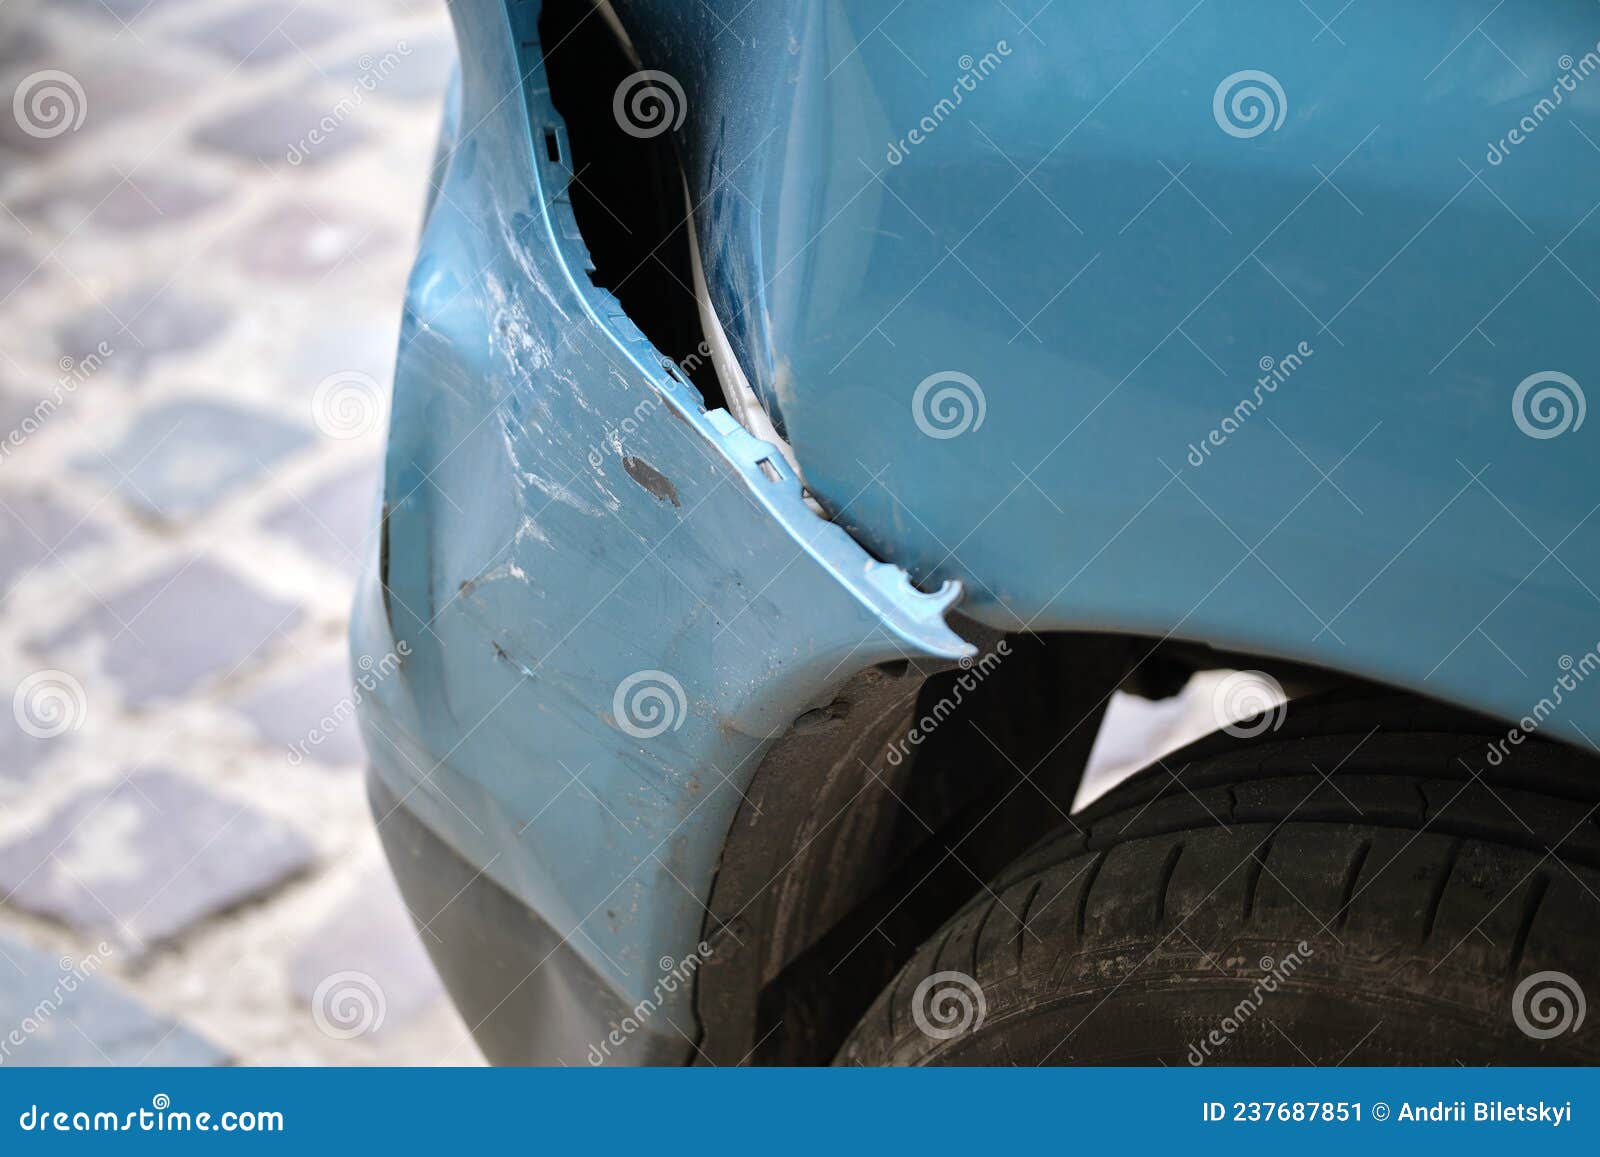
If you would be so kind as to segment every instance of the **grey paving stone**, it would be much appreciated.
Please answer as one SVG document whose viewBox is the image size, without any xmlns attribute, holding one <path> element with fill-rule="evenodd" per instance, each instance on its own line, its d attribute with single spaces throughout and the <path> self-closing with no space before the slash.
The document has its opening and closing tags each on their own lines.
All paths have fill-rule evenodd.
<svg viewBox="0 0 1600 1157">
<path fill-rule="evenodd" d="M 66 460 L 90 449 L 60 423 L 68 421 L 111 452 L 140 416 L 129 407 L 103 411 L 120 394 L 145 409 L 169 400 L 175 384 L 188 396 L 252 407 L 311 431 L 309 400 L 318 381 L 343 370 L 391 379 L 405 262 L 400 251 L 423 193 L 418 138 L 430 136 L 451 42 L 441 0 L 382 0 L 371 6 L 316 0 L 353 29 L 264 66 L 233 69 L 230 53 L 195 45 L 187 35 L 258 3 L 281 10 L 290 0 L 0 0 L 0 83 L 44 67 L 69 70 L 89 95 L 83 127 L 53 140 L 17 139 L 8 86 L 0 88 L 0 260 L 46 256 L 70 231 L 76 235 L 0 312 L 0 346 L 37 355 L 27 376 L 0 362 L 0 440 L 50 387 L 56 340 L 78 359 L 109 338 L 114 350 L 106 369 L 0 469 L 0 498 L 56 545 L 59 518 L 90 510 L 103 487 Z M 19 576 L 37 550 L 0 527 L 0 613 L 31 646 L 79 644 L 56 655 L 20 653 L 0 685 L 0 810 L 43 838 L 59 838 L 72 821 L 33 804 L 47 788 L 51 810 L 80 789 L 82 773 L 105 775 L 144 752 L 115 747 L 124 694 L 131 716 L 178 728 L 167 747 L 180 770 L 230 806 L 269 807 L 255 776 L 281 763 L 271 745 L 336 687 L 350 691 L 325 651 L 300 652 L 310 610 L 294 612 L 316 574 L 291 567 L 291 585 L 265 592 L 251 561 L 204 559 L 192 581 L 176 564 L 198 549 L 111 500 L 76 534 L 99 544 L 67 551 L 26 580 L 29 599 L 59 583 L 64 604 L 41 623 L 20 622 Z M 59 1017 L 0 1063 L 104 1061 L 85 1034 L 113 1061 L 161 1063 L 210 1063 L 220 1054 L 154 1009 L 188 1022 L 196 999 L 210 1007 L 205 1030 L 246 1061 L 277 1061 L 306 1043 L 308 1006 L 319 982 L 339 971 L 366 971 L 381 983 L 388 1007 L 380 1041 L 312 1041 L 320 1056 L 400 1062 L 437 1060 L 459 1044 L 432 973 L 382 871 L 368 880 L 371 831 L 365 833 L 354 878 L 321 859 L 305 870 L 342 890 L 322 925 L 283 919 L 309 896 L 278 884 L 173 935 L 198 949 L 230 924 L 262 918 L 287 933 L 260 951 L 294 994 L 216 1011 L 231 982 L 211 968 L 210 951 L 176 956 L 147 971 L 128 949 L 102 977 L 111 1010 L 66 1007 L 83 1034 Z M 337 583 L 346 546 L 369 530 L 374 464 L 332 459 L 302 496 L 312 512 L 268 489 L 263 568 L 277 557 L 331 561 L 323 579 Z M 152 838 L 147 816 L 118 807 L 90 841 L 67 846 L 67 865 L 118 911 L 146 903 L 123 898 L 112 876 L 150 880 L 198 820 L 158 798 L 166 813 Z M 89 689 L 90 727 L 48 741 L 27 737 L 10 717 L 9 694 L 27 671 L 50 666 L 72 670 Z M 351 237 L 319 234 L 263 216 L 271 206 L 313 196 L 388 231 L 385 248 L 360 250 L 314 294 L 304 286 Z M 354 763 L 327 764 L 322 774 L 338 791 L 314 811 L 281 812 L 288 827 L 344 848 L 363 821 Z M 39 1005 L 47 986 L 21 983 L 0 940 L 0 1036 Z M 219 709 L 269 736 L 214 763 L 203 728 Z M 354 109 L 334 110 L 358 82 L 358 50 L 371 46 L 374 68 L 401 36 L 416 39 Z M 163 573 L 133 583 L 98 566 L 131 533 Z M 336 180 L 325 190 L 297 174 L 287 154 L 321 118 L 349 113 L 304 160 Z M 229 374 L 193 376 L 204 365 L 251 362 L 279 383 L 273 398 L 240 397 Z M 46 513 L 22 510 L 22 472 L 49 474 Z M 206 270 L 243 269 L 265 303 L 228 292 Z M 0 929 L 25 941 L 40 917 L 0 904 Z M 109 923 L 104 908 L 71 893 L 45 901 Z M 227 675 L 259 638 L 276 635 L 285 614 L 301 625 Z M 255 224 L 282 252 L 235 248 Z M 307 759 L 327 758 L 358 734 L 351 723 Z M 255 854 L 228 833 L 214 843 L 237 862 Z M 121 187 L 121 174 L 178 126 L 179 131 Z M 197 231 L 218 242 L 204 259 L 186 267 Z M 155 304 L 154 330 L 141 309 L 173 272 L 182 274 Z M 66 570 L 69 563 L 115 610 L 101 610 Z M 99 294 L 133 330 L 87 307 Z M 53 166 L 50 181 L 24 180 L 39 157 Z M 15 821 L 0 829 L 0 845 L 22 839 Z M 79 952 L 102 937 L 73 935 Z M 255 318 L 270 313 L 272 342 Z M 218 876 L 250 866 L 216 865 Z"/>
<path fill-rule="evenodd" d="M 65 234 L 87 226 L 120 231 L 143 230 L 185 221 L 220 201 L 225 191 L 211 183 L 200 183 L 180 173 L 149 173 L 141 170 L 125 174 L 111 170 L 18 203 L 13 209 L 29 222 L 40 222 Z"/>
<path fill-rule="evenodd" d="M 360 972 L 372 978 L 382 993 L 384 1020 L 373 1031 L 377 1036 L 400 1026 L 444 997 L 444 991 L 417 931 L 387 870 L 379 869 L 365 875 L 349 898 L 321 925 L 311 931 L 289 965 L 292 992 L 308 1005 L 316 999 L 318 987 L 328 978 L 342 972 Z"/>
<path fill-rule="evenodd" d="M 49 42 L 34 28 L 14 18 L 8 21 L 0 17 L 0 72 L 10 72 L 13 68 L 25 75 L 28 67 L 42 67 L 50 52 Z"/>
<path fill-rule="evenodd" d="M 35 768 L 47 758 L 67 748 L 73 742 L 69 733 L 51 738 L 38 738 L 23 731 L 11 711 L 0 711 L 0 799 L 9 790 L 25 786 L 30 782 Z M 4 987 L 4 970 L 0 968 L 0 990 Z"/>
<path fill-rule="evenodd" d="M 373 46 L 369 51 L 322 66 L 325 76 L 346 91 L 393 101 L 416 101 L 433 100 L 442 96 L 457 55 L 454 37 L 447 35 L 416 37 Z"/>
<path fill-rule="evenodd" d="M 0 157 L 5 157 L 5 150 L 28 156 L 42 156 L 69 148 L 92 129 L 86 111 L 81 123 L 77 121 L 77 112 L 68 111 L 61 113 L 51 111 L 42 123 L 45 128 L 53 130 L 56 116 L 63 115 L 71 119 L 66 123 L 77 124 L 77 128 L 41 134 L 27 131 L 24 120 L 13 115 L 11 102 L 8 98 L 0 108 Z M 28 66 L 24 65 L 21 69 L 13 70 L 0 87 L 0 91 L 11 96 L 26 75 Z M 87 104 L 87 100 L 79 101 L 73 96 L 71 106 L 73 110 Z"/>
<path fill-rule="evenodd" d="M 309 670 L 296 668 L 292 677 L 255 690 L 238 700 L 235 707 L 248 718 L 267 745 L 287 762 L 298 765 L 308 760 L 330 766 L 355 766 L 363 763 L 365 755 L 353 709 L 354 686 L 346 660 L 342 658 Z"/>
<path fill-rule="evenodd" d="M 121 123 L 123 119 L 145 113 L 162 106 L 175 103 L 188 104 L 194 100 L 203 75 L 166 52 L 158 63 L 145 54 L 130 52 L 127 44 L 114 47 L 111 55 L 75 66 L 89 99 L 89 115 L 85 120 L 85 129 L 93 124 L 100 128 Z"/>
<path fill-rule="evenodd" d="M 247 162 L 289 166 L 321 164 L 368 140 L 368 134 L 349 119 L 339 122 L 333 116 L 331 104 L 313 101 L 296 95 L 277 95 L 207 121 L 196 130 L 193 140 L 201 146 Z M 312 140 L 313 133 L 322 133 L 320 140 Z"/>
<path fill-rule="evenodd" d="M 0 468 L 9 460 L 25 453 L 28 439 L 38 432 L 49 419 L 48 411 L 35 412 L 41 399 L 29 397 L 15 390 L 0 386 Z M 0 559 L 0 593 L 4 592 L 6 564 Z"/>
<path fill-rule="evenodd" d="M 159 69 L 131 61 L 125 53 L 98 61 L 67 56 L 60 60 L 34 61 L 38 69 L 51 69 L 67 73 L 76 87 L 56 78 L 49 82 L 64 98 L 60 104 L 48 104 L 45 128 L 59 127 L 54 117 L 63 109 L 75 127 L 44 136 L 28 132 L 23 119 L 11 115 L 15 87 L 28 73 L 10 76 L 4 90 L 7 96 L 0 119 L 0 145 L 28 155 L 55 154 L 80 141 L 166 104 L 182 99 L 192 99 L 200 84 L 193 71 L 168 58 Z M 161 137 L 157 136 L 149 141 L 153 147 Z"/>
<path fill-rule="evenodd" d="M 99 15 L 119 25 L 125 24 L 137 31 L 138 21 L 146 16 L 164 12 L 181 4 L 191 4 L 195 0 L 71 0 L 72 5 L 87 12 Z"/>
<path fill-rule="evenodd" d="M 6 1035 L 0 1038 L 0 1063 L 9 1066 L 211 1066 L 227 1062 L 228 1054 L 190 1029 L 144 1006 L 117 984 L 106 971 L 116 953 L 102 954 L 98 945 L 85 955 L 52 956 L 8 937 L 0 937 L 0 1024 L 6 1025 Z M 20 1045 L 9 1036 L 13 1029 L 21 1039 Z"/>
<path fill-rule="evenodd" d="M 390 234 L 367 219 L 357 218 L 328 206 L 293 202 L 277 206 L 255 221 L 235 248 L 242 266 L 251 272 L 273 278 L 313 280 L 341 267 L 358 264 L 362 256 L 390 241 Z"/>
<path fill-rule="evenodd" d="M 262 523 L 270 530 L 292 540 L 312 555 L 354 576 L 364 562 L 376 526 L 379 466 L 374 462 L 330 479 L 314 487 L 297 501 L 291 499 L 266 516 Z"/>
<path fill-rule="evenodd" d="M 192 29 L 184 38 L 217 53 L 234 63 L 254 66 L 265 64 L 320 43 L 348 27 L 348 23 L 328 9 L 309 4 L 277 0 L 241 8 Z"/>
<path fill-rule="evenodd" d="M 52 567 L 76 550 L 100 541 L 103 536 L 93 523 L 39 491 L 8 490 L 0 490 L 0 597 L 18 579 L 38 567 Z"/>
<path fill-rule="evenodd" d="M 204 509 L 255 478 L 311 440 L 308 431 L 258 411 L 219 402 L 197 399 L 172 401 L 141 413 L 119 443 L 101 453 L 88 452 L 71 460 L 76 469 L 102 479 L 127 503 L 153 516 L 172 522 Z"/>
<path fill-rule="evenodd" d="M 58 344 L 62 353 L 79 361 L 92 354 L 104 343 L 113 351 L 104 359 L 107 364 L 132 377 L 140 377 L 158 357 L 193 351 L 215 340 L 231 321 L 231 311 L 219 302 L 190 295 L 173 282 L 149 281 L 118 293 L 87 309 L 58 329 Z"/>
<path fill-rule="evenodd" d="M 4 441 L 5 435 L 17 430 L 25 418 L 30 415 L 34 404 L 21 394 L 8 387 L 0 385 L 0 442 Z"/>
<path fill-rule="evenodd" d="M 25 286 L 44 283 L 49 270 L 26 250 L 18 246 L 0 243 L 0 300 L 9 298 Z"/>
<path fill-rule="evenodd" d="M 41 654 L 72 645 L 89 636 L 104 643 L 103 670 L 119 684 L 125 699 L 136 706 L 171 698 L 210 678 L 222 677 L 243 665 L 300 622 L 301 607 L 266 596 L 211 561 L 199 557 L 176 565 L 110 595 L 58 632 L 30 643 Z"/>
<path fill-rule="evenodd" d="M 0 848 L 0 884 L 12 904 L 137 953 L 175 937 L 209 917 L 267 893 L 314 863 L 313 847 L 293 829 L 233 799 L 212 793 L 188 778 L 166 770 L 142 770 L 111 787 L 95 786 L 72 798 L 36 830 Z"/>
</svg>

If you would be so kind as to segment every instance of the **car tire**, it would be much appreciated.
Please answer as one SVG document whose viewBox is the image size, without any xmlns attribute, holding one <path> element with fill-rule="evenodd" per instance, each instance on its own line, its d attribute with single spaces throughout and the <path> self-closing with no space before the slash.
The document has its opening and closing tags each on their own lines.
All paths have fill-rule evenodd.
<svg viewBox="0 0 1600 1157">
<path fill-rule="evenodd" d="M 1587 1016 L 1586 996 L 1600 995 L 1600 764 L 1575 748 L 1531 738 L 1510 744 L 1504 725 L 1399 695 L 1306 702 L 1238 729 L 1262 732 L 1244 740 L 1220 733 L 1145 770 L 1022 857 L 918 950 L 857 1026 L 837 1058 L 845 1064 L 1561 1064 L 1600 1062 L 1600 1028 Z"/>
</svg>

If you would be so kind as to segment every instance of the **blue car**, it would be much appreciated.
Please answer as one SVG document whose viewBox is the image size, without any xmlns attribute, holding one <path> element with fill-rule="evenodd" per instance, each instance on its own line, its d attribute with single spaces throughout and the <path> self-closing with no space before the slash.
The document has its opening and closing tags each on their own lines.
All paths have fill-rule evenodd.
<svg viewBox="0 0 1600 1157">
<path fill-rule="evenodd" d="M 1600 424 L 1584 419 L 1600 374 L 1600 12 L 1579 1 L 1296 5 L 1267 0 L 991 0 L 451 0 L 460 53 L 405 307 L 380 519 L 352 631 L 357 664 L 384 672 L 361 701 L 372 804 L 392 867 L 454 1001 L 491 1061 L 542 1064 L 1545 1064 L 1600 1060 L 1586 996 L 1600 994 Z M 1113 697 L 1193 701 L 1199 687 L 1212 732 L 1075 811 L 1087 759 Z"/>
</svg>

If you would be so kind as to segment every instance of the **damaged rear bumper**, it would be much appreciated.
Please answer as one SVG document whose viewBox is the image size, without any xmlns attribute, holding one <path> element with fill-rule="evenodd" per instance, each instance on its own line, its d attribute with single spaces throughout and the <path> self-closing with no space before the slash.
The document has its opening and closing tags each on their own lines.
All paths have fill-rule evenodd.
<svg viewBox="0 0 1600 1157">
<path fill-rule="evenodd" d="M 708 952 L 705 904 L 731 822 L 768 744 L 853 675 L 874 664 L 909 658 L 959 658 L 973 651 L 943 620 L 959 589 L 923 593 L 809 508 L 784 456 L 696 395 L 586 274 L 587 258 L 565 191 L 572 174 L 542 141 L 565 134 L 538 64 L 533 4 L 477 0 L 453 6 L 465 78 L 443 137 L 450 144 L 407 297 L 384 482 L 384 532 L 363 584 L 351 637 L 357 663 L 397 652 L 405 658 L 360 704 L 378 826 L 428 946 L 490 1059 L 530 1063 L 676 1063 L 694 1052 L 693 967 Z"/>
</svg>

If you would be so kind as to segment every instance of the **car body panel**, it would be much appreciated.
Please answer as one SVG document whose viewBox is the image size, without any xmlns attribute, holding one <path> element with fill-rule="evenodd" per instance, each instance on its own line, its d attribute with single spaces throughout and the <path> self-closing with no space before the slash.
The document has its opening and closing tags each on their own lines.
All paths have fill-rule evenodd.
<svg viewBox="0 0 1600 1157">
<path fill-rule="evenodd" d="M 683 77 L 691 111 L 685 148 L 712 297 L 730 339 L 816 495 L 871 549 L 927 583 L 959 578 L 969 590 L 964 612 L 1001 629 L 1101 629 L 1186 638 L 1359 674 L 1542 727 L 1576 743 L 1600 736 L 1600 687 L 1561 687 L 1600 639 L 1600 490 L 1593 467 L 1599 429 L 1581 424 L 1600 307 L 1600 15 L 1576 0 L 1508 5 L 1487 16 L 1448 0 L 1343 10 L 1330 27 L 1300 5 L 1153 0 L 1023 9 L 955 0 L 784 0 L 698 5 L 618 0 L 646 59 Z"/>
</svg>

